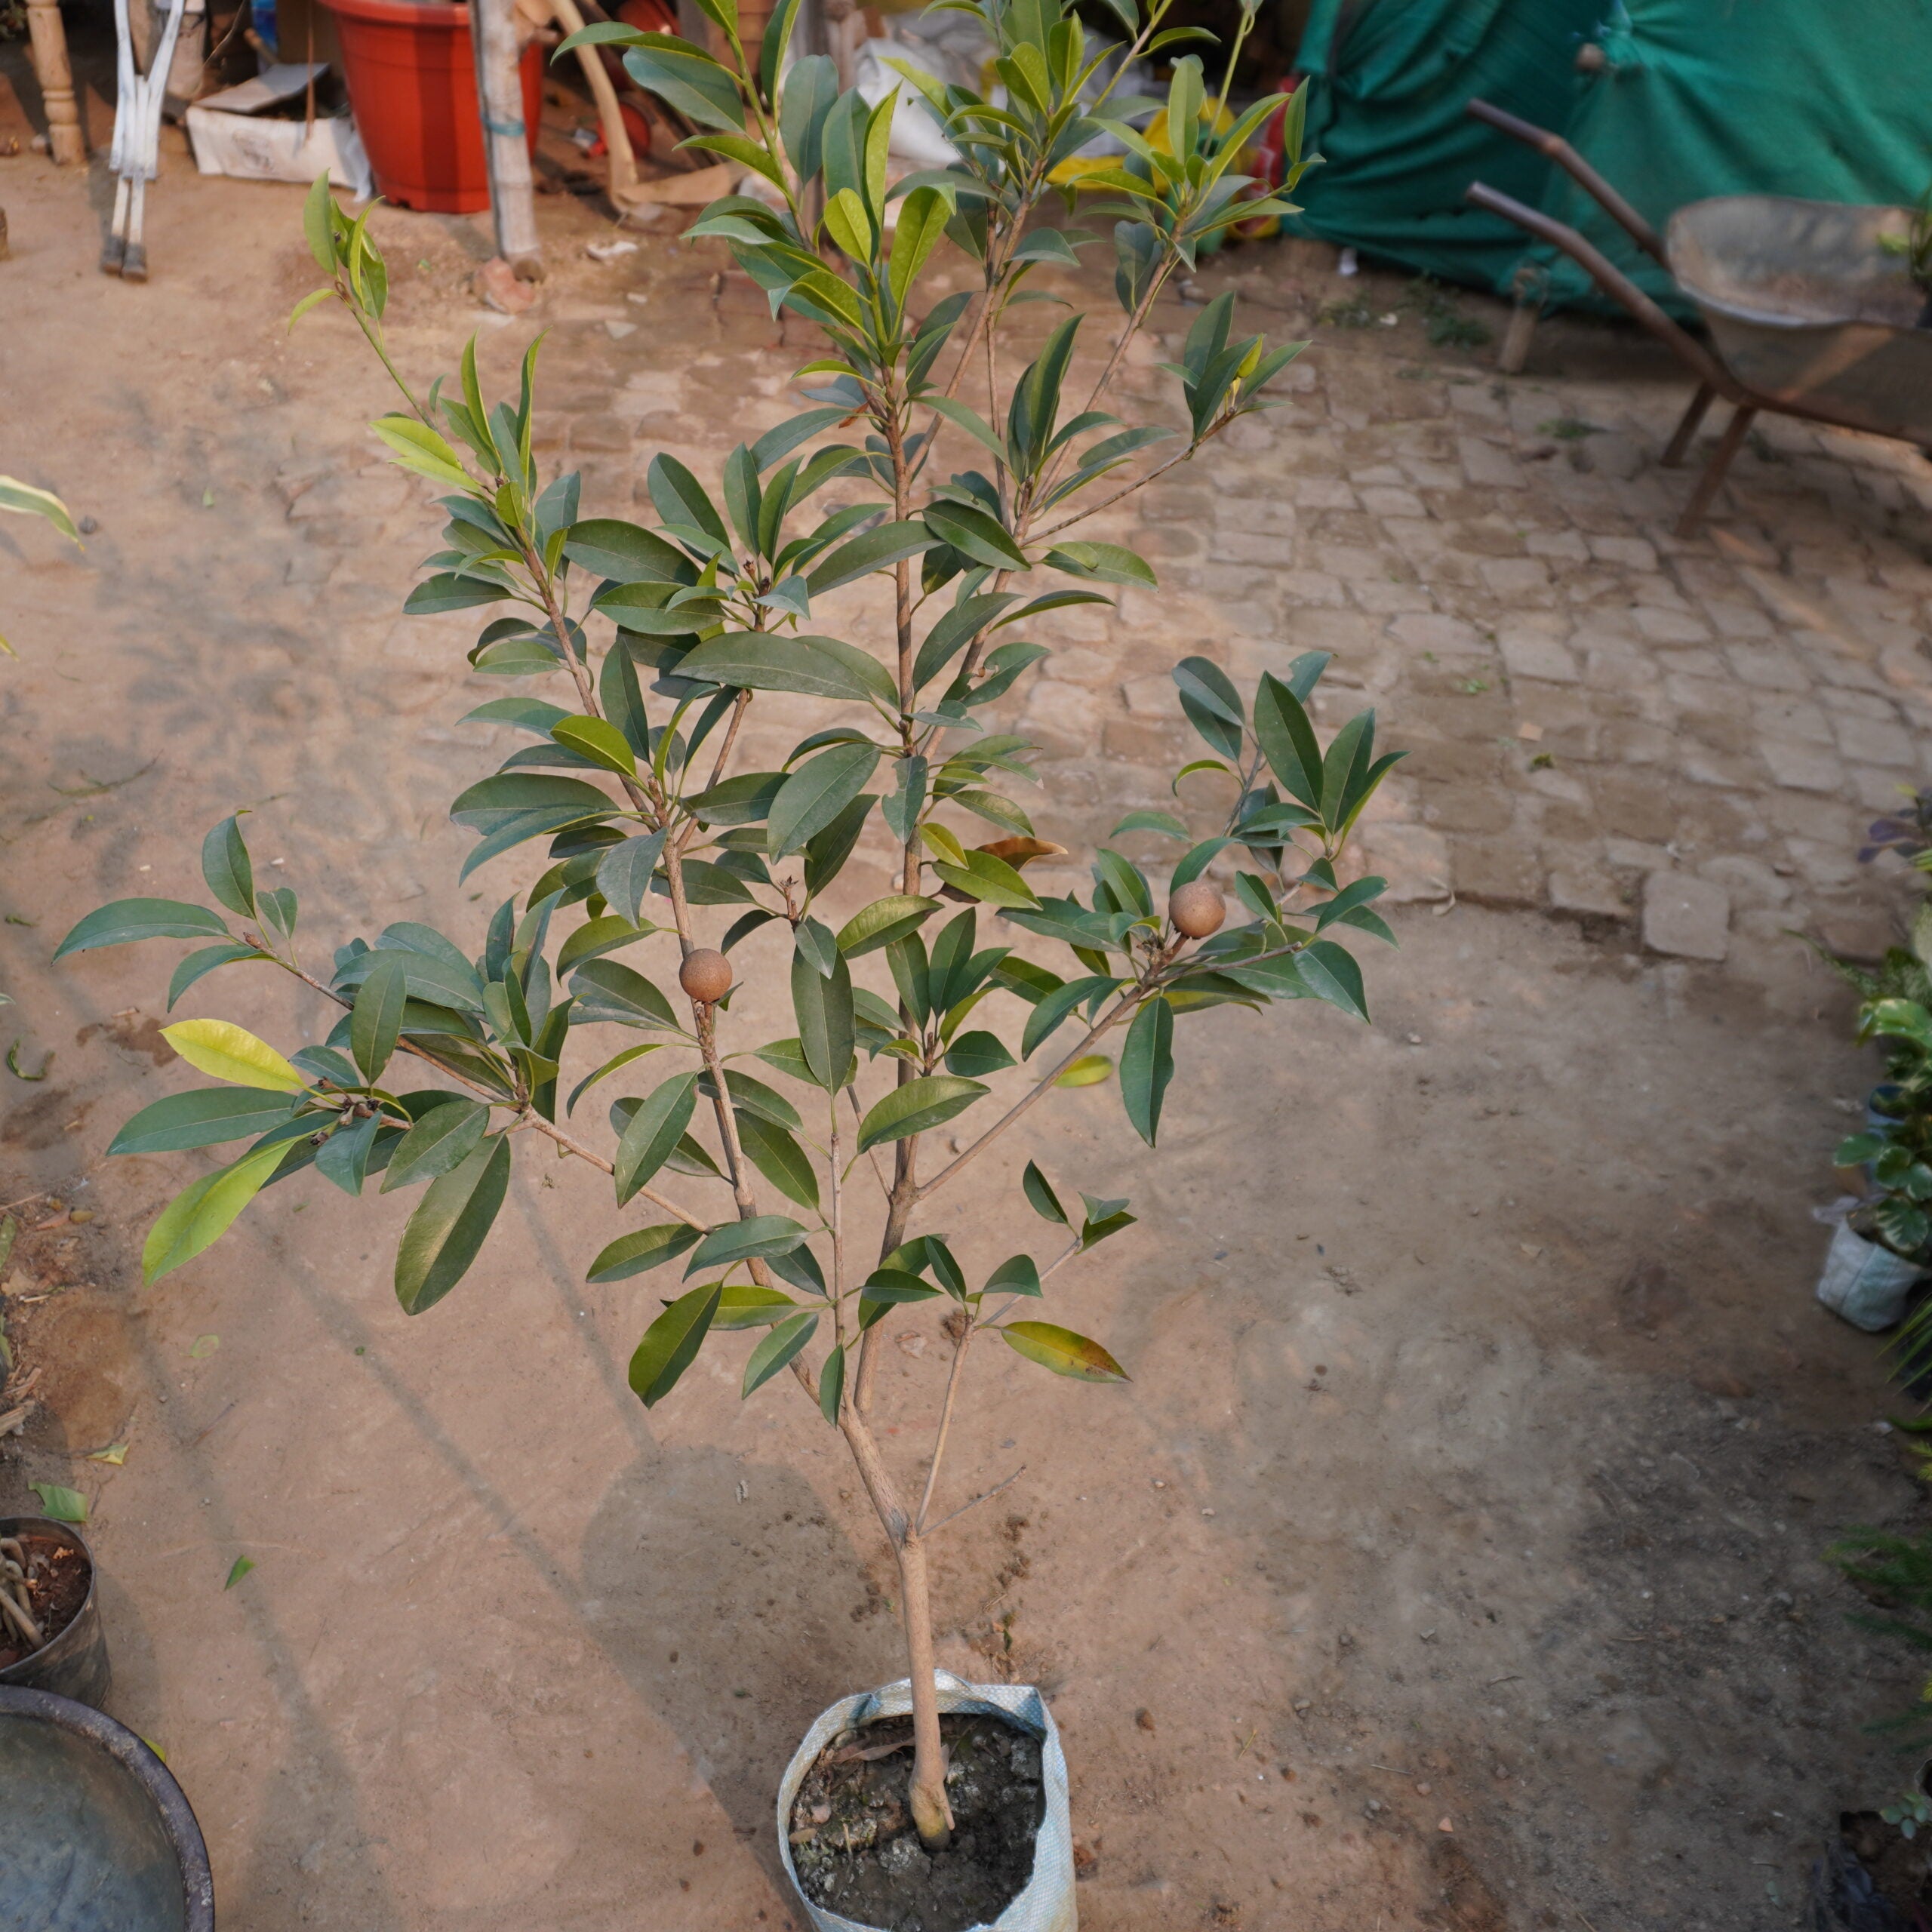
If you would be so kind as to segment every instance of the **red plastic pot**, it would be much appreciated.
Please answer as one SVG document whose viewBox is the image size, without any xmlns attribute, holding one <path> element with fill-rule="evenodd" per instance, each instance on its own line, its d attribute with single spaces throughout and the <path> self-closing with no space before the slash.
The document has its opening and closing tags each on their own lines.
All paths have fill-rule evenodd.
<svg viewBox="0 0 1932 1932">
<path fill-rule="evenodd" d="M 392 203 L 425 211 L 469 214 L 488 208 L 489 196 L 467 7 L 441 0 L 324 0 L 336 17 L 345 76 L 354 117 L 368 155 L 378 193 Z M 531 153 L 536 151 L 540 114 L 542 48 L 534 41 L 525 51 L 520 65 L 524 119 Z"/>
</svg>

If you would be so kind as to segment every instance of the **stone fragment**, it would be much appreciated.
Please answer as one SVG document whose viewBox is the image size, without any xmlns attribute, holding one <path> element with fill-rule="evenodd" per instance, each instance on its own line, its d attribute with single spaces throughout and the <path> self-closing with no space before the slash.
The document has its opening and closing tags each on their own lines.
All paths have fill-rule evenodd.
<svg viewBox="0 0 1932 1932">
<path fill-rule="evenodd" d="M 1673 956 L 1721 962 L 1727 955 L 1730 903 L 1728 894 L 1715 882 L 1681 873 L 1655 871 L 1645 878 L 1643 891 L 1641 937 L 1647 949 Z"/>
<path fill-rule="evenodd" d="M 1386 878 L 1389 884 L 1385 902 L 1395 904 L 1443 900 L 1451 896 L 1451 861 L 1447 841 L 1438 832 L 1420 825 L 1386 820 L 1364 826 L 1360 835 L 1362 849 L 1370 870 Z"/>
</svg>

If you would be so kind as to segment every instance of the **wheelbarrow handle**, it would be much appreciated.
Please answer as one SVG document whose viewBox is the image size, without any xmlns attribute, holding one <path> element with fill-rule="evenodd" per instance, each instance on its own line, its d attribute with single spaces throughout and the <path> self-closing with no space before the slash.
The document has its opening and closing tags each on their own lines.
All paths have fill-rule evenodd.
<svg viewBox="0 0 1932 1932">
<path fill-rule="evenodd" d="M 1635 283 L 1574 229 L 1481 183 L 1475 181 L 1465 192 L 1470 204 L 1509 220 L 1571 257 L 1606 294 L 1623 305 L 1635 319 L 1673 351 L 1701 383 L 1735 405 L 1748 400 L 1739 385 L 1716 359 Z"/>
<path fill-rule="evenodd" d="M 1662 240 L 1654 227 L 1592 168 L 1564 139 L 1480 99 L 1472 99 L 1466 105 L 1467 113 L 1544 154 L 1570 174 L 1630 236 L 1637 246 L 1667 267 Z"/>
</svg>

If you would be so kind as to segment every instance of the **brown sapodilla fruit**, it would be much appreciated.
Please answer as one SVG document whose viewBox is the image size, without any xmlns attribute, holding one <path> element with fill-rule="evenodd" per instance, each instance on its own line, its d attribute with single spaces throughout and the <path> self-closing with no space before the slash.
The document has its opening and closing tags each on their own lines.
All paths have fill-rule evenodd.
<svg viewBox="0 0 1932 1932">
<path fill-rule="evenodd" d="M 1221 928 L 1226 916 L 1225 901 L 1220 889 L 1204 879 L 1195 879 L 1180 886 L 1170 895 L 1169 915 L 1177 930 L 1190 938 L 1201 939 L 1211 935 Z"/>
<path fill-rule="evenodd" d="M 728 959 L 721 952 L 712 949 L 697 949 L 685 957 L 679 971 L 679 984 L 691 998 L 707 1004 L 714 1004 L 728 993 L 734 980 Z"/>
</svg>

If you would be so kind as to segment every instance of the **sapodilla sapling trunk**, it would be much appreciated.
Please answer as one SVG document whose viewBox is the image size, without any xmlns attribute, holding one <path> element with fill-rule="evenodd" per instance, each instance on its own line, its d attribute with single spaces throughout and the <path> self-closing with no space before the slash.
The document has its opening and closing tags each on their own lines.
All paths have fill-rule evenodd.
<svg viewBox="0 0 1932 1932">
<path fill-rule="evenodd" d="M 909 1795 L 910 1810 L 923 1847 L 931 1854 L 944 1849 L 950 1838 L 953 1821 L 946 1789 L 946 1761 L 940 1729 L 925 1552 L 916 1531 L 909 1528 L 896 1550 L 900 1580 L 903 1623 L 907 1646 L 914 1729 L 915 1755 Z"/>
</svg>

